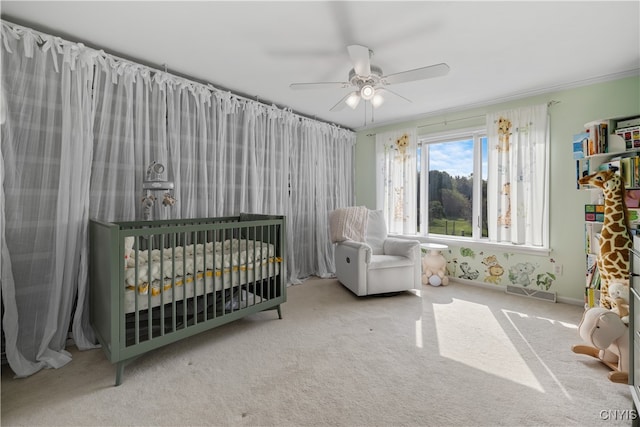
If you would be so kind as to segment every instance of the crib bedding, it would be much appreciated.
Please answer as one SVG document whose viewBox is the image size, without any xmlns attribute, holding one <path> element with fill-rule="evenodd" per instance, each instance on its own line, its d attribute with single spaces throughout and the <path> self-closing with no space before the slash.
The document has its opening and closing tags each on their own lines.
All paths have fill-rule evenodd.
<svg viewBox="0 0 640 427">
<path fill-rule="evenodd" d="M 151 250 L 151 260 L 149 260 L 149 250 L 143 250 L 125 249 L 125 279 L 127 287 L 133 287 L 150 281 L 149 274 L 151 272 L 151 281 L 156 281 L 165 278 L 180 277 L 209 270 L 221 273 L 228 270 L 253 269 L 257 265 L 267 261 L 274 262 L 275 246 L 271 244 L 243 239 L 229 239 L 223 242 L 210 242 L 203 244 L 180 246 L 173 248 L 155 249 Z M 129 241 L 125 238 L 125 247 Z"/>
<path fill-rule="evenodd" d="M 164 278 L 164 280 L 154 280 L 151 285 L 147 282 L 139 282 L 137 296 L 134 287 L 126 284 L 124 300 L 125 313 L 131 313 L 160 305 L 191 298 L 213 292 L 245 285 L 263 279 L 275 276 L 280 273 L 279 263 L 281 262 L 281 258 L 272 258 L 255 266 L 238 266 L 221 270 L 214 270 L 198 271 L 195 276 L 187 274 L 186 279 L 183 275 L 172 278 Z M 149 288 L 151 288 L 151 294 L 149 297 Z"/>
<path fill-rule="evenodd" d="M 125 239 L 125 297 L 124 302 L 125 314 L 172 302 L 242 285 L 270 277 L 279 273 L 278 263 L 283 260 L 275 255 L 275 246 L 268 243 L 244 239 L 228 239 L 223 242 L 213 242 L 159 249 L 152 249 L 149 257 L 149 250 L 137 250 L 132 247 L 136 244 L 132 236 Z M 136 289 L 138 295 L 147 295 L 151 292 L 151 298 L 140 298 L 136 296 Z"/>
</svg>

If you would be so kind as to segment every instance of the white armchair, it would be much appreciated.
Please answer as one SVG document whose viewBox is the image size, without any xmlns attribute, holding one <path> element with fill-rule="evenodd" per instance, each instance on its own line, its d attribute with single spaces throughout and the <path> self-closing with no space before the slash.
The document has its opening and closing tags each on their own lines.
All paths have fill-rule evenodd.
<svg viewBox="0 0 640 427">
<path fill-rule="evenodd" d="M 335 244 L 335 258 L 336 276 L 341 283 L 355 294 L 359 296 L 397 292 L 415 289 L 421 289 L 421 253 L 419 241 L 388 237 L 386 225 L 382 211 L 375 211 L 369 210 L 365 238 L 365 242 L 346 240 Z"/>
</svg>

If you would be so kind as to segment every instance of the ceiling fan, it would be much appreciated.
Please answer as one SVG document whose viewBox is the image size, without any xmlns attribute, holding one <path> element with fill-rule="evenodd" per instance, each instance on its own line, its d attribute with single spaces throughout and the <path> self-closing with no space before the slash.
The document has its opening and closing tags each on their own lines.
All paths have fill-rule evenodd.
<svg viewBox="0 0 640 427">
<path fill-rule="evenodd" d="M 390 90 L 385 86 L 396 84 L 426 79 L 446 75 L 450 68 L 446 63 L 442 63 L 388 75 L 384 75 L 381 68 L 371 64 L 370 59 L 373 53 L 369 48 L 359 45 L 349 45 L 347 49 L 354 68 L 350 70 L 348 81 L 342 82 L 296 83 L 290 84 L 290 88 L 296 90 L 344 88 L 354 87 L 354 90 L 341 99 L 330 111 L 340 111 L 347 105 L 353 109 L 357 107 L 361 99 L 369 101 L 375 109 L 384 103 L 384 93 L 390 93 L 410 102 L 410 100 Z"/>
</svg>

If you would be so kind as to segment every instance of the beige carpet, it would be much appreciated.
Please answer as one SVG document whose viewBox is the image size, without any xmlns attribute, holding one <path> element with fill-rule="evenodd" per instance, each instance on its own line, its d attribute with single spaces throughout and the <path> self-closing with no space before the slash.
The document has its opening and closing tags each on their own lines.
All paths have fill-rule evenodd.
<svg viewBox="0 0 640 427">
<path fill-rule="evenodd" d="M 627 420 L 605 420 L 603 415 L 632 408 L 628 386 L 608 382 L 606 367 L 594 359 L 572 353 L 571 345 L 580 342 L 576 328 L 582 312 L 581 307 L 539 301 L 457 283 L 444 287 L 424 287 L 421 297 L 407 292 L 393 297 L 357 298 L 335 281 L 314 279 L 288 289 L 288 301 L 283 307 L 283 320 L 278 320 L 275 312 L 264 312 L 150 353 L 126 367 L 123 385 L 114 388 L 115 369 L 100 350 L 81 352 L 70 349 L 75 359 L 62 369 L 44 371 L 25 379 L 13 379 L 9 368 L 2 366 L 2 426 L 29 425 L 84 426 L 148 425 L 335 426 L 464 426 L 631 425 Z"/>
</svg>

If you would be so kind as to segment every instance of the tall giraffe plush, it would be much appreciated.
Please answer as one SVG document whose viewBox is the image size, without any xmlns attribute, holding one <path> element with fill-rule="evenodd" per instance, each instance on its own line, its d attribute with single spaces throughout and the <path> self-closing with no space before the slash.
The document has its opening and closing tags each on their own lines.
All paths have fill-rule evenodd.
<svg viewBox="0 0 640 427">
<path fill-rule="evenodd" d="M 603 189 L 605 208 L 603 225 L 599 241 L 600 252 L 597 259 L 597 265 L 601 278 L 601 288 L 600 305 L 608 309 L 612 308 L 608 295 L 608 290 L 611 283 L 618 282 L 629 286 L 628 278 L 629 272 L 629 251 L 632 246 L 632 241 L 629 230 L 628 215 L 625 200 L 625 192 L 624 185 L 619 175 L 613 170 L 603 170 L 579 179 L 578 183 L 591 185 Z"/>
</svg>

